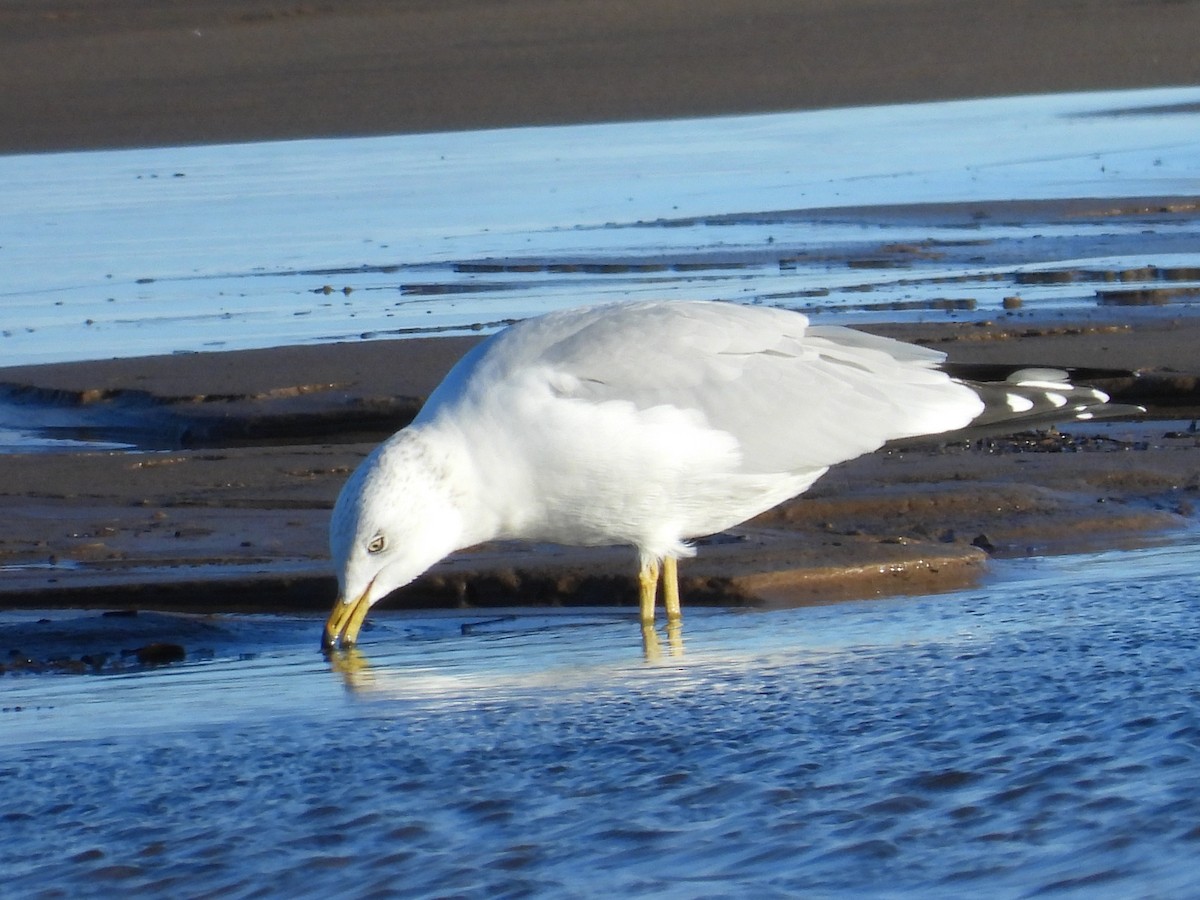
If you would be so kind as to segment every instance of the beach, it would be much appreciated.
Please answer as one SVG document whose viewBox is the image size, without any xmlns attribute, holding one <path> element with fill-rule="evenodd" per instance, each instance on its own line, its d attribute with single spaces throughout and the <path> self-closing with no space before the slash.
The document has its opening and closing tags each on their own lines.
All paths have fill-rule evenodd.
<svg viewBox="0 0 1200 900">
<path fill-rule="evenodd" d="M 805 2 L 711 0 L 640 5 L 595 0 L 567 3 L 533 0 L 497 5 L 478 0 L 436 4 L 366 0 L 332 3 L 206 0 L 179 5 L 129 0 L 97 6 L 79 0 L 27 1 L 0 10 L 1 150 L 11 152 L 400 133 L 524 125 L 669 118 L 1053 92 L 1195 84 L 1200 78 L 1193 47 L 1200 14 L 1193 3 L 1096 0 L 1050 5 L 1034 0 L 989 4 L 936 0 L 809 0 Z"/>
<path fill-rule="evenodd" d="M 1200 198 L 1196 193 L 1200 7 L 1196 2 L 885 0 L 559 1 L 14 0 L 0 7 L 0 758 L 4 896 L 739 897 L 1183 896 L 1193 893 L 1198 832 L 1196 522 L 1200 488 Z M 639 628 L 633 549 L 495 543 L 456 553 L 373 610 L 354 650 L 319 652 L 320 627 L 337 594 L 326 535 L 340 486 L 376 444 L 410 421 L 455 360 L 507 322 L 585 301 L 653 296 L 776 305 L 941 350 L 960 376 L 999 379 L 1014 366 L 1058 366 L 1127 407 L 1115 420 L 904 441 L 834 468 L 805 495 L 698 545 L 680 567 L 683 627 Z"/>
</svg>

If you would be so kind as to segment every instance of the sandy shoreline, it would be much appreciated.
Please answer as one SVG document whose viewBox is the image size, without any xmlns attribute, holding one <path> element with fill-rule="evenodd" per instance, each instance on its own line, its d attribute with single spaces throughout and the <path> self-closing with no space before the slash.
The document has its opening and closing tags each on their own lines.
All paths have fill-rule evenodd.
<svg viewBox="0 0 1200 900">
<path fill-rule="evenodd" d="M 1194 84 L 1200 82 L 1194 35 L 1200 32 L 1200 9 L 1195 3 L 1088 0 L 1065 4 L 1028 0 L 991 4 L 936 0 L 855 0 L 795 3 L 782 0 L 710 0 L 632 5 L 599 0 L 564 3 L 536 0 L 499 4 L 476 0 L 429 4 L 350 0 L 336 4 L 214 0 L 174 4 L 127 0 L 99 5 L 78 0 L 19 0 L 0 9 L 0 152 L 186 144 L 697 116 L 1030 93 Z"/>
</svg>

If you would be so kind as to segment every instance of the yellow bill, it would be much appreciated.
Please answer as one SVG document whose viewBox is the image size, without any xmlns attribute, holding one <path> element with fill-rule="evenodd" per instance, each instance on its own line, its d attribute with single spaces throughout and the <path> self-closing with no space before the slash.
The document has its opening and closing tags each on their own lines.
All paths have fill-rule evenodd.
<svg viewBox="0 0 1200 900">
<path fill-rule="evenodd" d="M 354 601 L 348 602 L 339 597 L 325 625 L 322 640 L 322 649 L 349 648 L 355 644 L 360 630 L 371 605 L 369 601 L 369 589 Z"/>
</svg>

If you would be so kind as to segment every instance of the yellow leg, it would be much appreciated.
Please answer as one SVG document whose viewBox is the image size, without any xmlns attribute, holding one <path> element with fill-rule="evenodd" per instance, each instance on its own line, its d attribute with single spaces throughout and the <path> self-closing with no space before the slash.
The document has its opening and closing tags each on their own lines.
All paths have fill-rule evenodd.
<svg viewBox="0 0 1200 900">
<path fill-rule="evenodd" d="M 655 617 L 655 609 L 657 589 L 660 571 L 658 560 L 649 560 L 642 563 L 638 576 L 640 605 L 640 617 L 643 625 L 653 625 Z"/>
<path fill-rule="evenodd" d="M 678 572 L 677 559 L 667 556 L 662 562 L 662 578 L 664 605 L 668 623 L 681 621 L 681 609 L 678 580 Z"/>
<path fill-rule="evenodd" d="M 683 651 L 681 606 L 679 593 L 677 559 L 666 557 L 660 565 L 657 561 L 644 563 L 639 572 L 639 585 L 643 647 L 647 662 L 659 662 L 662 658 L 662 649 L 654 626 L 655 610 L 659 582 L 661 577 L 663 597 L 667 620 L 667 634 L 671 657 L 681 656 Z"/>
</svg>

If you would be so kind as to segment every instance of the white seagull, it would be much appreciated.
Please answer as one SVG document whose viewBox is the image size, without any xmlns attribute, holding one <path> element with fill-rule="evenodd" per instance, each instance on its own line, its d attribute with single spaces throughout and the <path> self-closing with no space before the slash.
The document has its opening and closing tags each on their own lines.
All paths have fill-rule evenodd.
<svg viewBox="0 0 1200 900">
<path fill-rule="evenodd" d="M 1108 398 L 1099 391 L 1071 386 L 1061 370 L 1024 369 L 1003 382 L 982 384 L 956 379 L 940 369 L 944 353 L 838 326 L 813 326 L 798 312 L 717 302 L 651 301 L 576 308 L 522 321 L 481 342 L 454 366 L 411 424 L 377 447 L 350 477 L 336 503 L 330 526 L 331 555 L 339 577 L 339 597 L 324 629 L 323 648 L 352 646 L 370 607 L 456 550 L 495 539 L 518 539 L 584 546 L 628 544 L 639 552 L 640 620 L 652 626 L 660 579 L 668 622 L 680 619 L 676 559 L 695 555 L 689 540 L 726 530 L 808 489 L 830 467 L 902 438 L 945 433 L 985 422 L 1091 418 Z"/>
</svg>

